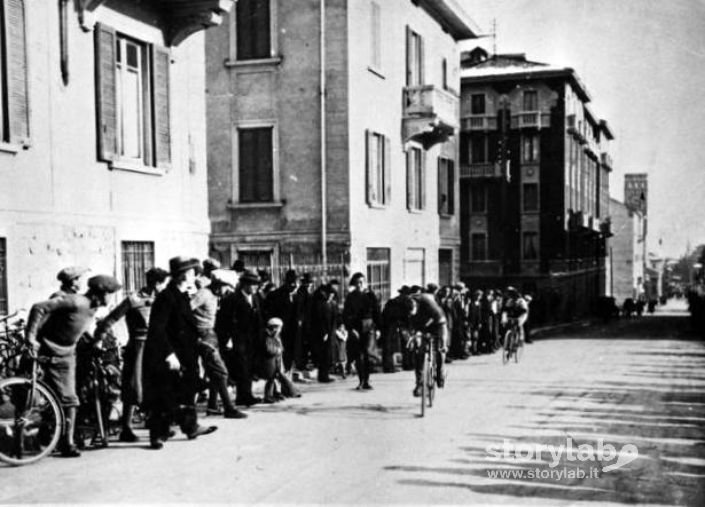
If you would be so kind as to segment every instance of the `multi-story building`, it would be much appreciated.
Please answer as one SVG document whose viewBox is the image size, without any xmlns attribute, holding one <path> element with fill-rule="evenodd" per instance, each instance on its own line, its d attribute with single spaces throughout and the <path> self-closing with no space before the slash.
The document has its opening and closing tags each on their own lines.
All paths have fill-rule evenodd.
<svg viewBox="0 0 705 507">
<path fill-rule="evenodd" d="M 636 298 L 645 281 L 645 218 L 641 210 L 611 198 L 610 203 L 610 213 L 613 235 L 608 242 L 608 295 L 614 297 L 617 303 L 622 304 L 626 298 Z"/>
<path fill-rule="evenodd" d="M 597 118 L 589 108 L 590 96 L 574 70 L 528 61 L 523 54 L 489 55 L 479 48 L 462 56 L 461 83 L 460 185 L 462 256 L 461 277 L 475 287 L 497 288 L 511 284 L 534 296 L 533 313 L 535 322 L 570 319 L 589 312 L 605 288 L 605 240 L 609 233 L 609 174 L 613 167 L 606 145 L 614 137 L 607 123 Z"/>
<path fill-rule="evenodd" d="M 455 278 L 459 254 L 457 148 L 459 78 L 457 41 L 475 37 L 478 29 L 453 0 L 240 0 L 225 26 L 207 33 L 209 178 L 212 254 L 227 262 L 242 258 L 248 266 L 269 269 L 296 264 L 345 267 L 344 273 L 366 271 L 374 287 L 387 297 L 392 286 Z"/>
<path fill-rule="evenodd" d="M 0 0 L 0 65 L 0 313 L 23 307 L 46 297 L 57 288 L 56 272 L 69 265 L 84 265 L 96 272 L 116 273 L 128 290 L 138 289 L 145 269 L 156 263 L 164 266 L 171 255 L 206 255 L 208 246 L 205 102 L 205 55 L 202 29 L 217 23 L 230 5 L 231 0 L 168 0 L 148 2 L 89 0 L 77 2 L 59 1 Z"/>
</svg>

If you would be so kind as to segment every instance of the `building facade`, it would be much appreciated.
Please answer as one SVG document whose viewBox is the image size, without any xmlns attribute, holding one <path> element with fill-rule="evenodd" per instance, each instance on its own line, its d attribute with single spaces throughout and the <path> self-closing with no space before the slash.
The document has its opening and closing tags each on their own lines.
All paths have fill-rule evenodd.
<svg viewBox="0 0 705 507">
<path fill-rule="evenodd" d="M 607 123 L 594 115 L 589 106 L 590 96 L 574 70 L 528 61 L 523 54 L 489 55 L 479 48 L 462 56 L 461 84 L 460 185 L 462 256 L 461 277 L 473 287 L 500 288 L 510 284 L 535 297 L 532 312 L 535 322 L 569 320 L 586 314 L 594 309 L 598 297 L 605 294 L 605 241 L 609 234 L 609 177 L 613 165 L 606 145 L 614 137 Z"/>
<path fill-rule="evenodd" d="M 233 2 L 226 0 L 132 2 L 126 1 L 39 2 L 24 0 L 0 0 L 0 54 L 0 267 L 0 314 L 28 306 L 57 289 L 56 272 L 69 265 L 83 265 L 97 272 L 116 274 L 128 291 L 139 289 L 145 270 L 154 264 L 165 266 L 169 257 L 177 254 L 202 256 L 207 254 L 209 226 L 207 208 L 204 28 L 216 24 Z"/>
<path fill-rule="evenodd" d="M 613 235 L 609 240 L 609 249 L 608 294 L 615 298 L 616 302 L 621 305 L 628 298 L 637 298 L 639 291 L 643 290 L 645 279 L 645 254 L 646 250 L 645 239 L 645 217 L 639 209 L 627 205 L 615 199 L 610 199 L 610 214 L 612 222 Z"/>
<path fill-rule="evenodd" d="M 328 273 L 366 272 L 374 288 L 387 298 L 393 286 L 455 279 L 458 270 L 459 238 L 457 147 L 459 79 L 457 41 L 477 36 L 475 25 L 453 0 L 240 0 L 225 26 L 207 33 L 209 180 L 212 254 L 227 263 L 241 258 L 248 266 L 274 270 L 291 265 L 341 267 Z"/>
</svg>

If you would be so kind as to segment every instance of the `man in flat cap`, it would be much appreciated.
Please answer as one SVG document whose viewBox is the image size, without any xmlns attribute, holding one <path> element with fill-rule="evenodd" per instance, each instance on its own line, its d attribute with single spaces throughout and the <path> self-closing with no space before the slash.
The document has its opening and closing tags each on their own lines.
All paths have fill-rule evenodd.
<svg viewBox="0 0 705 507">
<path fill-rule="evenodd" d="M 128 296 L 97 325 L 96 337 L 100 339 L 110 328 L 125 316 L 129 337 L 123 358 L 121 399 L 123 403 L 122 428 L 119 438 L 121 442 L 135 442 L 139 440 L 132 429 L 132 421 L 137 406 L 141 405 L 143 398 L 142 368 L 144 348 L 149 324 L 149 320 L 152 306 L 156 297 L 166 286 L 169 273 L 163 269 L 154 266 L 145 273 L 146 285 L 135 294 Z"/>
<path fill-rule="evenodd" d="M 57 279 L 61 284 L 59 289 L 50 296 L 50 299 L 67 294 L 76 294 L 80 292 L 82 288 L 82 280 L 84 274 L 91 270 L 81 266 L 70 266 L 61 270 L 57 275 Z"/>
<path fill-rule="evenodd" d="M 88 291 L 84 294 L 64 294 L 36 304 L 31 308 L 25 333 L 26 338 L 32 349 L 39 358 L 44 370 L 44 380 L 58 396 L 66 417 L 61 451 L 64 456 L 77 458 L 80 454 L 74 441 L 74 432 L 76 417 L 76 412 L 79 402 L 76 391 L 76 344 L 79 339 L 90 327 L 94 320 L 94 316 L 98 308 L 106 305 L 106 296 L 118 290 L 121 286 L 114 277 L 106 275 L 97 275 L 88 280 Z"/>
<path fill-rule="evenodd" d="M 255 358 L 255 352 L 258 342 L 262 340 L 263 320 L 259 299 L 256 294 L 260 280 L 258 275 L 250 270 L 245 270 L 240 277 L 238 289 L 222 298 L 220 308 L 216 317 L 215 327 L 219 342 L 222 350 L 232 358 L 225 362 L 233 368 L 230 374 L 236 382 L 236 405 L 250 406 L 261 402 L 260 398 L 253 396 L 252 391 L 252 374 Z"/>
<path fill-rule="evenodd" d="M 195 403 L 198 386 L 198 336 L 196 320 L 190 306 L 189 295 L 195 284 L 195 270 L 200 264 L 199 260 L 180 256 L 171 259 L 169 264 L 171 280 L 168 286 L 157 295 L 152 307 L 144 355 L 144 405 L 148 412 L 147 424 L 150 434 L 150 446 L 154 449 L 161 449 L 169 436 L 171 422 L 177 422 L 185 435 L 190 439 L 216 431 L 216 426 L 205 427 L 198 424 Z"/>
</svg>

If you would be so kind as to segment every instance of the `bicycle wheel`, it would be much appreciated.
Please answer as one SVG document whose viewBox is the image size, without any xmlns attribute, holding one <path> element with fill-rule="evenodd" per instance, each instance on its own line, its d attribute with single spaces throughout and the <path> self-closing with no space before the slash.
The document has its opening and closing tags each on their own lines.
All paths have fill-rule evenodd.
<svg viewBox="0 0 705 507">
<path fill-rule="evenodd" d="M 427 376 L 425 377 L 425 381 L 428 387 L 427 391 L 428 393 L 428 407 L 432 407 L 435 394 L 436 384 L 436 367 L 435 352 L 431 352 L 433 353 L 428 354 L 428 361 Z"/>
<path fill-rule="evenodd" d="M 63 426 L 63 412 L 53 392 L 43 384 L 37 382 L 32 393 L 32 381 L 25 378 L 15 377 L 0 381 L 0 460 L 12 465 L 23 465 L 38 461 L 52 452 L 59 440 Z"/>
<path fill-rule="evenodd" d="M 520 359 L 523 355 L 524 347 L 524 342 L 517 337 L 515 341 L 514 351 L 514 355 L 515 363 L 518 363 Z"/>
<path fill-rule="evenodd" d="M 502 360 L 503 364 L 507 363 L 511 357 L 512 353 L 513 338 L 513 334 L 514 334 L 512 330 L 508 330 L 504 336 L 502 352 Z"/>
<path fill-rule="evenodd" d="M 425 416 L 425 411 L 426 401 L 428 394 L 428 386 L 426 381 L 429 367 L 428 352 L 425 352 L 423 356 L 423 363 L 421 377 L 421 395 L 420 399 L 421 403 L 421 417 Z"/>
</svg>

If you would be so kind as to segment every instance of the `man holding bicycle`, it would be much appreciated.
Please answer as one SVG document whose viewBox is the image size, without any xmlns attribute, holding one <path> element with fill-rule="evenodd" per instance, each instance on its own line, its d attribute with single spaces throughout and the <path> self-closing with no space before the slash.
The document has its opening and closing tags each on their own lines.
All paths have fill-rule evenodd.
<svg viewBox="0 0 705 507">
<path fill-rule="evenodd" d="M 436 381 L 439 388 L 443 388 L 445 379 L 444 372 L 445 355 L 449 341 L 447 321 L 443 310 L 432 295 L 428 293 L 411 295 L 405 302 L 410 319 L 411 336 L 410 340 L 413 340 L 416 333 L 430 334 L 433 341 L 433 347 L 436 353 L 437 376 Z M 423 377 L 422 373 L 423 367 L 423 348 L 418 348 L 416 357 L 415 368 L 416 385 L 413 392 L 414 397 L 421 396 Z"/>
<path fill-rule="evenodd" d="M 74 432 L 77 408 L 79 401 L 76 391 L 76 345 L 79 339 L 91 326 L 97 309 L 102 306 L 106 306 L 106 296 L 118 290 L 121 286 L 113 276 L 99 275 L 91 278 L 88 282 L 88 290 L 85 295 L 77 294 L 64 294 L 36 304 L 31 307 L 25 334 L 27 341 L 44 369 L 44 380 L 57 395 L 66 415 L 62 453 L 65 457 L 79 457 L 80 453 L 74 441 Z"/>
</svg>

